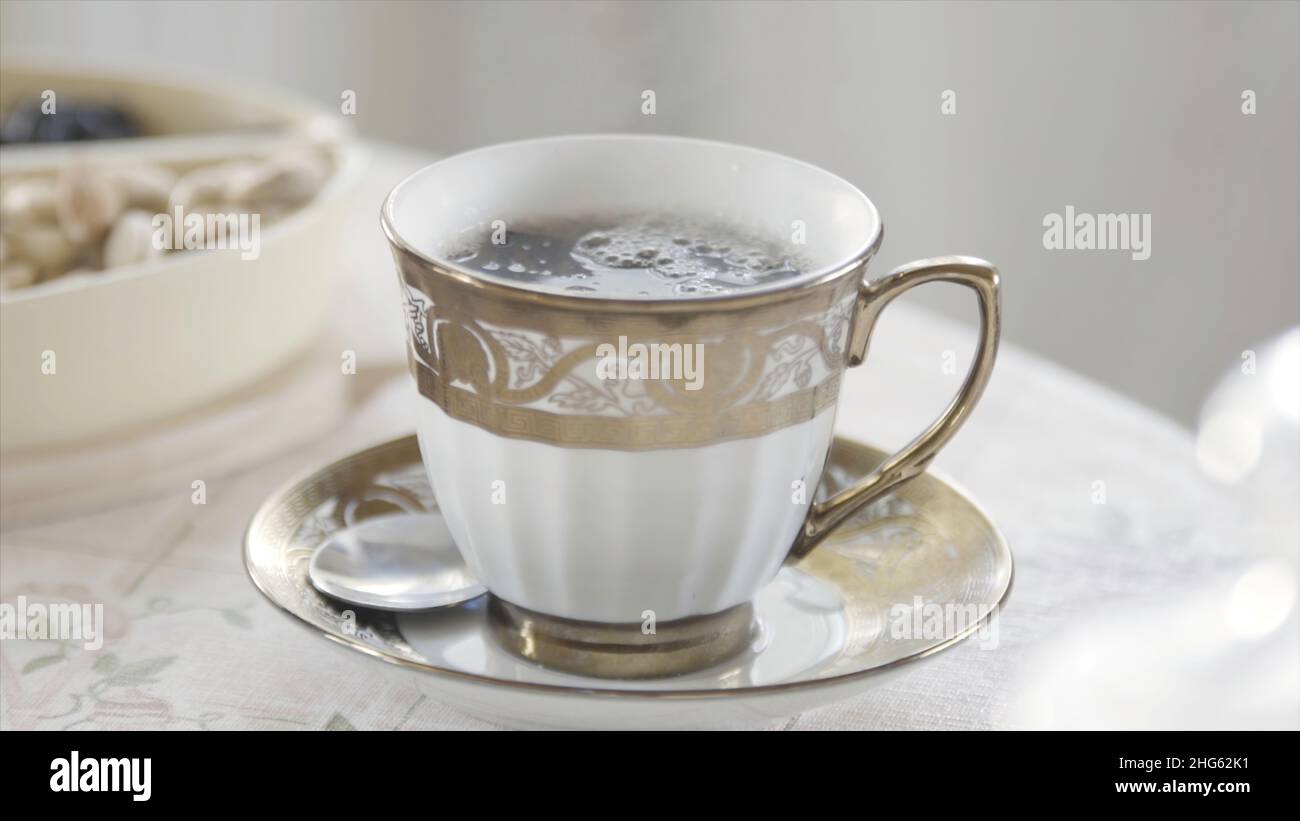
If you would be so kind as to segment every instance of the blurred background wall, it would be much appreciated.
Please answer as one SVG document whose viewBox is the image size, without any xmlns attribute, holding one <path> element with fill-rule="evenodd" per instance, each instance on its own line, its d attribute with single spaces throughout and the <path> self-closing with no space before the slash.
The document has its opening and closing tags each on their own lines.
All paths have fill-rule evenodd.
<svg viewBox="0 0 1300 821">
<path fill-rule="evenodd" d="M 804 158 L 847 177 L 871 195 L 886 219 L 886 240 L 874 273 L 920 256 L 962 253 L 988 257 L 1005 272 L 1005 336 L 1189 424 L 1217 375 L 1240 362 L 1241 352 L 1300 320 L 1297 44 L 1300 17 L 1296 3 L 655 3 L 175 2 L 6 2 L 0 5 L 0 41 L 4 54 L 167 67 L 282 85 L 335 105 L 346 88 L 356 92 L 355 124 L 363 135 L 444 152 L 529 136 L 590 131 L 636 131 L 683 134 L 751 144 Z M 1048 251 L 1043 248 L 1043 218 L 1071 206 L 1082 213 L 1150 213 L 1153 253 L 1143 262 L 1122 251 Z M 909 297 L 974 324 L 965 295 L 932 290 Z M 656 114 L 642 114 L 642 91 L 655 91 Z M 1256 114 L 1242 114 L 1242 93 L 1255 92 Z M 940 111 L 947 90 L 955 91 L 956 114 Z M 388 277 L 388 259 L 375 261 Z"/>
</svg>

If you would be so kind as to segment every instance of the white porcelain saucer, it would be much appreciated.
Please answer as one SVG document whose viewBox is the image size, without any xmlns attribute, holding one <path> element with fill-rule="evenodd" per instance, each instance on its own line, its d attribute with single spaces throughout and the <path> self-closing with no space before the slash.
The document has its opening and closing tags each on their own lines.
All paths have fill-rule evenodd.
<svg viewBox="0 0 1300 821">
<path fill-rule="evenodd" d="M 245 542 L 245 565 L 255 585 L 276 605 L 316 632 L 343 646 L 421 675 L 440 701 L 487 721 L 513 727 L 598 728 L 760 727 L 868 690 L 963 640 L 987 638 L 1010 591 L 1014 564 L 1007 544 L 992 522 L 966 494 L 932 474 L 924 474 L 848 521 L 806 560 L 785 569 L 756 598 L 754 640 L 746 653 L 716 668 L 675 678 L 632 681 L 588 678 L 542 669 L 503 650 L 490 633 L 484 599 L 433 611 L 401 614 L 351 607 L 318 593 L 307 578 L 312 550 L 334 532 L 370 517 L 436 511 L 413 435 L 355 454 L 289 486 L 266 502 L 251 522 Z M 885 455 L 858 442 L 836 439 L 824 490 L 834 490 L 872 469 Z"/>
</svg>

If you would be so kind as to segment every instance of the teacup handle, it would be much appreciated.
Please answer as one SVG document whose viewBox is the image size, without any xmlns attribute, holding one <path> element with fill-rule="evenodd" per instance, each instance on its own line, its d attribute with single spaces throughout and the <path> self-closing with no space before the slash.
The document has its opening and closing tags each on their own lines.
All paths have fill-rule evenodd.
<svg viewBox="0 0 1300 821">
<path fill-rule="evenodd" d="M 941 449 L 966 420 L 980 397 L 991 375 L 1000 337 L 1000 296 L 998 271 L 992 264 L 974 257 L 948 256 L 918 261 L 902 266 L 872 284 L 864 281 L 858 293 L 848 352 L 850 368 L 861 364 L 865 358 L 870 337 L 881 311 L 895 298 L 912 287 L 934 281 L 958 283 L 972 288 L 978 296 L 981 318 L 980 338 L 973 363 L 957 395 L 938 419 L 918 437 L 854 485 L 821 502 L 814 503 L 789 555 L 791 561 L 805 556 L 842 521 L 892 488 L 922 473 Z"/>
</svg>

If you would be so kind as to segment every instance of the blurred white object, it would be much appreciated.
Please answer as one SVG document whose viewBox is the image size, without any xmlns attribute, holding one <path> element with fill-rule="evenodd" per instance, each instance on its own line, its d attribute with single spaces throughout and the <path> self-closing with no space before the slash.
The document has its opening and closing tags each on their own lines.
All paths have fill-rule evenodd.
<svg viewBox="0 0 1300 821">
<path fill-rule="evenodd" d="M 1246 498 L 1282 499 L 1281 493 L 1289 488 L 1273 483 L 1291 481 L 1289 503 L 1296 504 L 1296 482 L 1300 472 L 1300 326 L 1255 349 L 1243 351 L 1241 365 L 1222 377 L 1202 407 L 1197 443 L 1197 460 L 1207 475 L 1223 484 L 1249 483 L 1252 491 Z"/>
<path fill-rule="evenodd" d="M 1275 559 L 1249 564 L 1244 571 L 1203 586 L 1193 596 L 1180 595 L 1177 602 L 1130 606 L 1101 615 L 1069 630 L 1046 652 L 1038 654 L 1027 667 L 1026 686 L 1012 718 L 1014 726 L 1033 729 L 1300 729 L 1300 620 L 1297 616 L 1297 562 Z"/>
<path fill-rule="evenodd" d="M 1222 377 L 1203 406 L 1196 442 L 1196 464 L 1220 489 L 1228 526 L 1232 541 L 1221 545 L 1224 555 L 1193 568 L 1202 579 L 1189 593 L 1178 593 L 1178 587 L 1153 588 L 1145 602 L 1126 601 L 1072 624 L 1050 649 L 1031 658 L 1024 679 L 1024 695 L 1012 719 L 1016 725 L 1033 728 L 1094 729 L 1300 729 L 1300 351 L 1300 327 L 1273 340 L 1243 353 L 1242 364 Z"/>
</svg>

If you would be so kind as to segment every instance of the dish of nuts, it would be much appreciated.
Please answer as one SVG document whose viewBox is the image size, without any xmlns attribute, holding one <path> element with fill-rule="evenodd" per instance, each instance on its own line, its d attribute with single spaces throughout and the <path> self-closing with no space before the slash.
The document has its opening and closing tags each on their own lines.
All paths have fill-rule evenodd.
<svg viewBox="0 0 1300 821">
<path fill-rule="evenodd" d="M 331 174 L 330 154 L 319 145 L 302 141 L 274 149 L 260 156 L 190 164 L 95 162 L 91 153 L 52 172 L 16 174 L 0 181 L 0 292 L 11 292 L 60 278 L 87 275 L 157 259 L 204 245 L 170 241 L 173 223 L 216 215 L 256 215 L 260 227 L 269 226 L 300 209 L 314 198 Z"/>
</svg>

